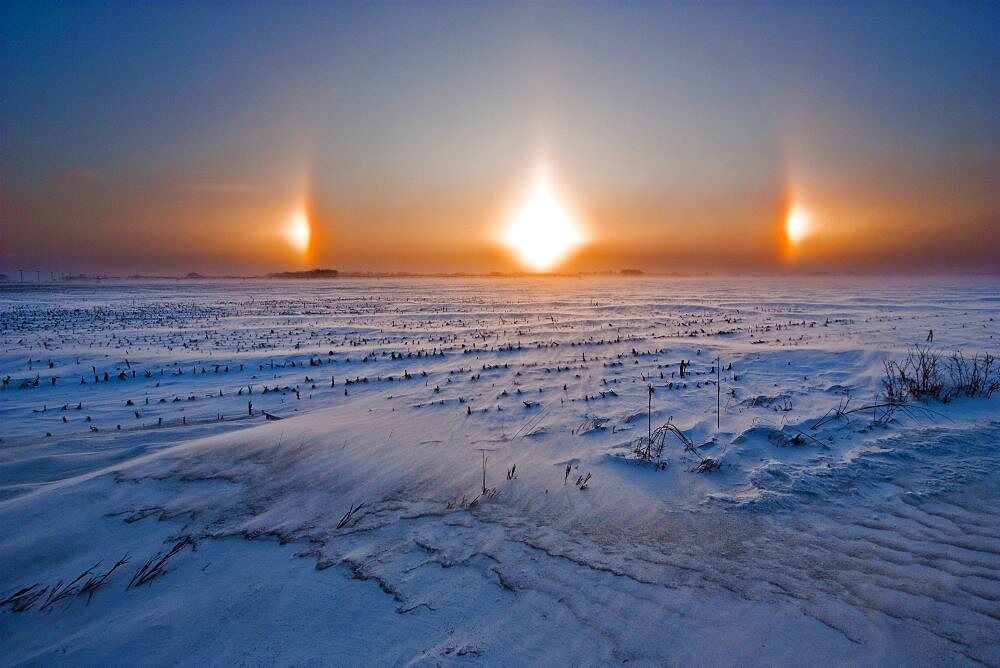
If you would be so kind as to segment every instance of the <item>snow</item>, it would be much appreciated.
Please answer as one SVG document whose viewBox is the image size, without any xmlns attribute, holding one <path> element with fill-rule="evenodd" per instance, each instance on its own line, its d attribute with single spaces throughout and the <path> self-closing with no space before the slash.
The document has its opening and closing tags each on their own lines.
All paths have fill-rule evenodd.
<svg viewBox="0 0 1000 668">
<path fill-rule="evenodd" d="M 849 398 L 851 408 L 871 403 L 880 390 L 883 360 L 900 358 L 931 331 L 940 351 L 997 352 L 998 284 L 994 278 L 819 278 L 449 279 L 107 283 L 0 287 L 0 375 L 12 377 L 0 400 L 0 601 L 31 585 L 47 589 L 27 610 L 0 607 L 0 663 L 69 662 L 90 664 L 208 662 L 380 664 L 606 662 L 727 664 L 880 663 L 1000 663 L 999 396 L 923 405 L 886 423 L 863 411 L 811 427 Z M 669 420 L 721 469 L 696 473 L 697 458 L 668 436 L 661 468 L 634 459 L 633 445 L 646 434 L 649 384 L 652 429 Z M 57 583 L 104 573 L 126 554 L 130 559 L 94 591 L 45 603 Z M 181 545 L 159 574 L 138 587 L 128 584 L 148 560 Z"/>
</svg>

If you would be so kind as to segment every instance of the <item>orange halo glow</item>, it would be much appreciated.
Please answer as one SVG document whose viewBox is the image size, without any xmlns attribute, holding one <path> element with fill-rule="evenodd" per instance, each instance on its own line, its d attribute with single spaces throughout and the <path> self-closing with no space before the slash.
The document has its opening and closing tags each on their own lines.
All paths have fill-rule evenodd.
<svg viewBox="0 0 1000 668">
<path fill-rule="evenodd" d="M 287 224 L 285 230 L 285 235 L 286 239 L 291 246 L 297 250 L 304 253 L 309 249 L 311 238 L 311 226 L 305 210 L 299 209 L 292 215 Z"/>
<path fill-rule="evenodd" d="M 506 241 L 529 267 L 537 271 L 542 271 L 552 268 L 571 248 L 583 241 L 573 223 L 555 200 L 544 183 L 539 183 L 534 194 L 506 231 Z"/>
<path fill-rule="evenodd" d="M 800 205 L 794 204 L 789 210 L 786 217 L 784 228 L 785 235 L 787 240 L 790 244 L 795 244 L 800 242 L 812 233 L 813 229 L 813 223 L 811 214 Z"/>
</svg>

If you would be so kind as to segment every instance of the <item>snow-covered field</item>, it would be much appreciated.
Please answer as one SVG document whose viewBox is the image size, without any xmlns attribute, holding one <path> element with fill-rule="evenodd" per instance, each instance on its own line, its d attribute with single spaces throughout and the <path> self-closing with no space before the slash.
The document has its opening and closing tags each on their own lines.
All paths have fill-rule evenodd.
<svg viewBox="0 0 1000 668">
<path fill-rule="evenodd" d="M 1000 396 L 921 402 L 888 416 L 880 408 L 836 415 L 875 402 L 882 389 L 883 361 L 901 359 L 932 330 L 934 350 L 996 354 L 1000 348 L 1000 279 L 809 279 L 450 279 L 124 283 L 0 287 L 0 376 L 8 377 L 0 401 L 0 663 L 450 663 L 891 664 L 1000 664 Z M 694 447 L 668 431 L 659 461 L 637 461 L 635 443 L 669 420 Z"/>
</svg>

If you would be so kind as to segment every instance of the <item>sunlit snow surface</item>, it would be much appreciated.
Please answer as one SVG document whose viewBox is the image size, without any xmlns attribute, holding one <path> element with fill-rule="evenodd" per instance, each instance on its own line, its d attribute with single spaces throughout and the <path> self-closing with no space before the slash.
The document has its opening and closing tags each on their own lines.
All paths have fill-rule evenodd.
<svg viewBox="0 0 1000 668">
<path fill-rule="evenodd" d="M 541 279 L 202 282 L 0 287 L 0 375 L 12 377 L 0 400 L 0 601 L 32 585 L 45 592 L 26 610 L 0 609 L 0 663 L 426 663 L 556 663 L 799 664 L 819 662 L 885 664 L 1000 663 L 1000 398 L 959 400 L 882 426 L 865 411 L 812 430 L 812 424 L 850 397 L 851 408 L 871 402 L 880 389 L 882 363 L 929 337 L 940 351 L 999 352 L 1000 284 L 996 279 Z M 647 429 L 647 384 L 654 385 L 652 427 L 671 420 L 723 468 L 701 474 L 678 442 L 668 441 L 665 471 L 633 461 L 630 447 Z M 47 599 L 86 570 L 99 577 L 127 553 L 129 559 L 94 592 Z M 144 585 L 127 587 L 146 562 L 187 538 L 191 539 Z M 476 501 L 483 484 L 483 448 L 490 497 Z M 685 379 L 678 378 L 680 360 L 691 360 Z M 717 395 L 715 357 L 724 367 Z M 590 472 L 586 490 L 574 483 Z"/>
</svg>

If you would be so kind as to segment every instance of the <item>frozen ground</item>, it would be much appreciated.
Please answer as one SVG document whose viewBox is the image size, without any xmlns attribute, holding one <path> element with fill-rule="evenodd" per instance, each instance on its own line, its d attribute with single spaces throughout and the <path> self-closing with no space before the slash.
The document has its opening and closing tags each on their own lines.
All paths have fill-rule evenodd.
<svg viewBox="0 0 1000 668">
<path fill-rule="evenodd" d="M 937 350 L 998 353 L 1000 282 L 996 279 L 590 279 L 167 283 L 0 288 L 0 376 L 11 376 L 0 400 L 0 601 L 0 663 L 538 663 L 805 664 L 1000 664 L 1000 397 L 954 400 L 890 420 L 866 410 L 811 428 L 834 408 L 870 404 L 881 388 L 882 360 L 899 358 L 933 331 Z M 722 468 L 697 473 L 698 459 L 670 434 L 660 467 L 634 460 L 633 445 L 647 430 L 647 386 L 652 384 L 652 428 L 669 420 Z"/>
</svg>

